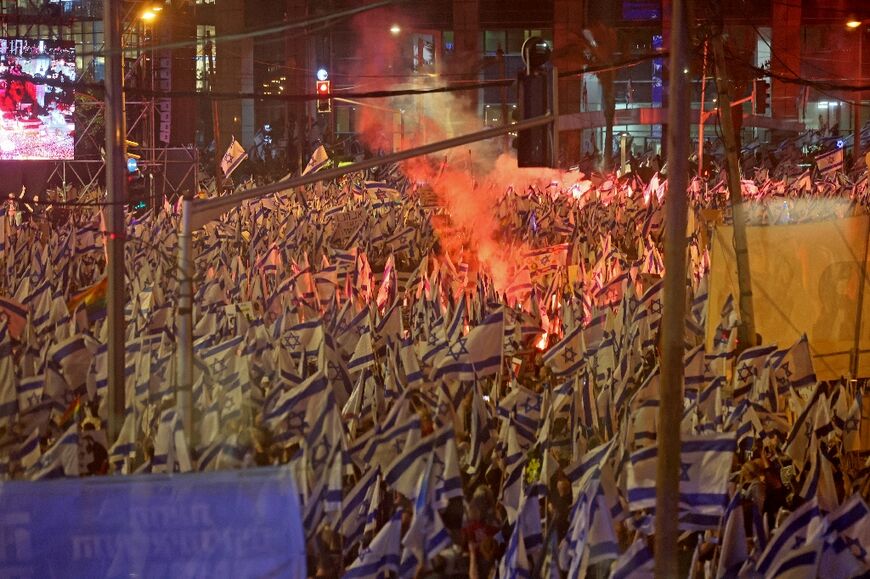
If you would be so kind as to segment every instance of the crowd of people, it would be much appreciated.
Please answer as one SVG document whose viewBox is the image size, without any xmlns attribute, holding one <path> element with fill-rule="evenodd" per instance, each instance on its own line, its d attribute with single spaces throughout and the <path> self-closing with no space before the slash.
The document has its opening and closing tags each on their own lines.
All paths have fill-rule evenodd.
<svg viewBox="0 0 870 579">
<path fill-rule="evenodd" d="M 204 227 L 195 237 L 194 428 L 186 433 L 175 402 L 178 291 L 177 248 L 181 209 L 172 202 L 127 221 L 126 412 L 119 438 L 107 441 L 107 344 L 104 230 L 99 207 L 71 207 L 66 225 L 47 227 L 37 219 L 15 221 L 13 202 L 0 215 L 0 474 L 7 480 L 114 474 L 187 472 L 286 465 L 298 485 L 308 546 L 308 575 L 322 577 L 632 577 L 652 574 L 658 431 L 681 428 L 680 536 L 681 572 L 690 577 L 852 577 L 870 571 L 870 463 L 860 435 L 863 380 L 817 381 L 808 340 L 737 349 L 738 315 L 733 300 L 708 307 L 709 233 L 703 211 L 727 206 L 727 189 L 715 178 L 690 183 L 691 219 L 683 420 L 680 425 L 658 425 L 663 223 L 668 192 L 665 175 L 582 178 L 509 187 L 491 208 L 496 227 L 485 240 L 452 219 L 453 200 L 438 188 L 439 170 L 425 188 L 393 167 L 244 203 Z M 866 215 L 870 200 L 866 172 L 770 176 L 756 171 L 743 181 L 755 223 L 774 223 L 783 203 L 820 196 L 842 199 L 843 213 Z M 817 213 L 790 211 L 789 224 L 818 218 Z"/>
</svg>

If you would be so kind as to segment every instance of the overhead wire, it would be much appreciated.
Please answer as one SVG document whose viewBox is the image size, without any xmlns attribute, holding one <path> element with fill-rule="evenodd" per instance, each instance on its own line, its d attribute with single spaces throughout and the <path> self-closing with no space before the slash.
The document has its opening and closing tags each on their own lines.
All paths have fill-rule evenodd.
<svg viewBox="0 0 870 579">
<path fill-rule="evenodd" d="M 261 92 L 238 93 L 234 92 L 168 91 L 127 87 L 123 91 L 129 95 L 160 98 L 198 98 L 222 100 L 243 99 L 300 102 L 318 100 L 324 97 L 315 93 L 293 94 L 268 94 Z M 427 88 L 415 88 L 358 92 L 334 92 L 332 96 L 357 99 L 384 98 L 454 92 L 509 86 L 517 83 L 516 79 L 497 79 L 478 81 L 473 80 L 463 81 L 455 81 L 443 86 Z M 579 69 L 558 72 L 559 78 L 577 76 L 630 67 L 648 60 L 667 57 L 669 53 L 664 51 L 641 55 L 620 61 L 587 66 Z M 48 79 L 37 78 L 27 75 L 15 75 L 7 73 L 0 76 L 7 80 L 43 84 L 59 88 L 84 89 L 99 91 L 105 89 L 102 83 L 73 83 Z"/>
<path fill-rule="evenodd" d="M 411 0 L 380 0 L 370 4 L 329 14 L 319 16 L 296 22 L 292 22 L 270 27 L 232 34 L 216 35 L 209 38 L 212 43 L 224 42 L 234 42 L 247 39 L 273 35 L 317 24 L 327 23 L 333 20 L 345 19 L 374 9 L 383 8 L 391 5 L 409 2 Z M 200 43 L 199 39 L 176 41 L 150 46 L 148 50 L 171 50 L 181 48 L 195 47 Z M 83 57 L 98 57 L 110 54 L 125 54 L 138 52 L 142 47 L 136 47 L 122 48 L 111 51 L 105 49 L 81 53 L 76 56 Z"/>
<path fill-rule="evenodd" d="M 756 72 L 764 72 L 766 76 L 791 84 L 799 84 L 814 88 L 820 93 L 834 100 L 847 103 L 853 106 L 870 107 L 870 104 L 865 104 L 859 101 L 854 101 L 837 96 L 826 91 L 825 87 L 830 86 L 830 90 L 860 91 L 867 90 L 867 88 L 857 87 L 837 88 L 844 85 L 829 85 L 820 81 L 814 81 L 802 78 L 800 74 L 791 67 L 781 56 L 777 54 L 772 45 L 764 36 L 761 32 L 758 27 L 751 23 L 749 23 L 760 40 L 768 47 L 771 57 L 776 59 L 793 76 L 789 77 L 760 67 L 755 67 Z M 824 71 L 820 67 L 813 65 L 817 70 Z M 744 7 L 746 7 L 746 1 L 742 0 Z M 746 64 L 738 61 L 739 64 Z"/>
</svg>

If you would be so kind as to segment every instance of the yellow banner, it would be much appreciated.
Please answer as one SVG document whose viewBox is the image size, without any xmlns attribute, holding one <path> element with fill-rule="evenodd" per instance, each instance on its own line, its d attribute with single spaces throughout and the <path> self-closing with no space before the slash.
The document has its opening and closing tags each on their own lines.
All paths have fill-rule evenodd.
<svg viewBox="0 0 870 579">
<path fill-rule="evenodd" d="M 762 344 L 776 343 L 780 348 L 790 347 L 803 333 L 807 334 L 817 377 L 821 380 L 850 376 L 850 361 L 858 340 L 858 377 L 870 377 L 870 278 L 861 279 L 863 262 L 865 272 L 869 270 L 867 246 L 870 217 L 861 216 L 804 224 L 748 227 L 747 232 L 756 332 L 761 335 Z M 709 351 L 722 308 L 729 294 L 733 294 L 736 306 L 739 297 L 732 227 L 718 226 L 713 235 L 706 342 Z M 859 300 L 864 303 L 859 314 Z"/>
</svg>

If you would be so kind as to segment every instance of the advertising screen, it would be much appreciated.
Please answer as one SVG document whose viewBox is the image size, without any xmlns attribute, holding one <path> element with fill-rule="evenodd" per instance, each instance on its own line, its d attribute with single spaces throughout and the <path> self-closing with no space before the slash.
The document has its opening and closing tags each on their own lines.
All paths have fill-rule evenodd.
<svg viewBox="0 0 870 579">
<path fill-rule="evenodd" d="M 75 133 L 74 112 L 74 91 L 70 86 L 75 80 L 76 75 L 74 42 L 17 38 L 0 38 L 0 160 L 61 160 L 73 158 Z"/>
</svg>

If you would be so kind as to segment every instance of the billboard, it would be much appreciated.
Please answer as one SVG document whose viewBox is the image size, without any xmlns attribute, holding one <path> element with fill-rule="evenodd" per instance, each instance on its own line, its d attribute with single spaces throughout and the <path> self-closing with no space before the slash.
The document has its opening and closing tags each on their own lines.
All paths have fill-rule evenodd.
<svg viewBox="0 0 870 579">
<path fill-rule="evenodd" d="M 73 158 L 75 133 L 74 112 L 74 91 L 70 85 L 75 81 L 76 72 L 74 43 L 70 41 L 42 40 L 27 38 L 0 38 L 0 160 L 61 160 Z"/>
</svg>

